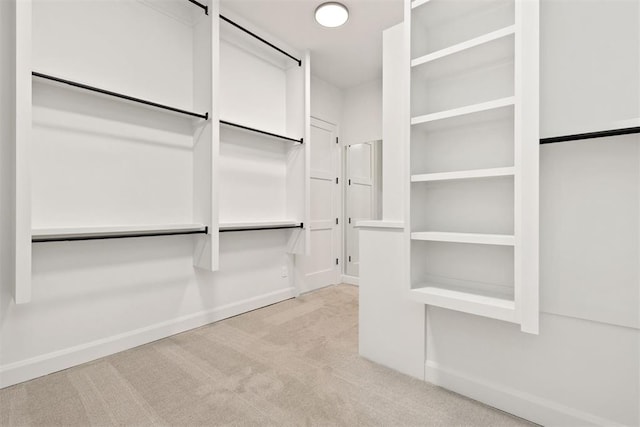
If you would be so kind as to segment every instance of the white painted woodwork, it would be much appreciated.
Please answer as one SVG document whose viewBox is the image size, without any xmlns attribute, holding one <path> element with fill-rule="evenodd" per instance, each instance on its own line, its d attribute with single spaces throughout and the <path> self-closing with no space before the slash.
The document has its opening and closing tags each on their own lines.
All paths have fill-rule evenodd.
<svg viewBox="0 0 640 427">
<path fill-rule="evenodd" d="M 379 228 L 404 228 L 404 223 L 400 221 L 378 220 L 364 220 L 356 222 L 356 227 Z"/>
<path fill-rule="evenodd" d="M 440 284 L 424 283 L 417 288 L 410 290 L 410 296 L 412 300 L 426 304 L 477 315 L 484 316 L 500 320 L 516 323 L 514 300 L 505 299 L 472 293 L 468 291 L 461 291 L 453 289 L 448 289 Z"/>
<path fill-rule="evenodd" d="M 377 161 L 380 148 L 380 142 L 369 142 L 365 143 L 349 144 L 346 148 L 346 172 L 345 183 L 346 217 L 345 222 L 346 234 L 345 251 L 345 274 L 355 277 L 359 276 L 359 266 L 360 262 L 359 253 L 358 231 L 356 227 L 356 223 L 363 220 L 379 218 L 378 206 L 379 176 L 381 172 Z"/>
<path fill-rule="evenodd" d="M 419 379 L 424 379 L 425 337 L 424 306 L 407 297 L 406 283 L 408 279 L 405 267 L 406 247 L 403 227 L 396 222 L 392 228 L 365 225 L 359 228 L 361 247 L 361 261 L 359 295 L 359 353 L 363 357 Z M 401 27 L 392 27 L 390 36 L 401 40 Z"/>
<path fill-rule="evenodd" d="M 450 110 L 433 113 L 420 116 L 412 117 L 411 122 L 412 125 L 451 118 L 495 109 L 507 106 L 514 105 L 515 101 L 515 97 L 507 97 L 478 104 L 470 105 Z"/>
<path fill-rule="evenodd" d="M 165 224 L 161 225 L 135 226 L 118 226 L 96 227 L 67 227 L 40 229 L 32 229 L 32 238 L 60 238 L 73 237 L 77 238 L 93 236 L 102 237 L 116 236 L 126 234 L 148 234 L 168 232 L 183 232 L 204 231 L 206 226 L 202 224 Z"/>
<path fill-rule="evenodd" d="M 300 223 L 293 220 L 282 220 L 280 221 L 253 221 L 231 222 L 223 222 L 219 223 L 220 230 L 244 228 L 270 227 L 271 226 L 290 226 L 299 225 Z"/>
<path fill-rule="evenodd" d="M 184 0 L 109 2 L 8 0 L 0 3 L 0 17 L 5 24 L 5 12 L 15 7 L 23 12 L 11 15 L 12 25 L 0 26 L 2 53 L 2 87 L 16 88 L 15 103 L 17 122 L 27 126 L 17 133 L 16 148 L 22 157 L 10 160 L 8 170 L 15 170 L 17 179 L 0 180 L 0 198 L 18 217 L 0 215 L 1 230 L 19 229 L 16 257 L 24 268 L 16 273 L 27 280 L 7 278 L 3 262 L 0 283 L 1 338 L 0 387 L 12 385 L 296 296 L 292 251 L 304 251 L 305 239 L 292 239 L 308 230 L 224 233 L 217 240 L 219 175 L 218 101 L 218 1 L 207 1 L 210 14 Z M 176 236 L 31 244 L 32 229 L 118 227 L 124 224 L 134 229 L 197 224 L 209 226 L 210 235 Z M 210 120 L 206 122 L 76 90 L 60 88 L 31 78 L 32 63 L 38 62 L 38 70 L 193 111 L 210 111 Z M 309 101 L 309 53 L 302 56 L 303 60 L 298 102 L 303 112 L 294 113 L 303 120 L 287 131 L 308 139 Z M 307 190 L 294 206 L 285 202 L 285 216 L 275 219 L 305 222 L 308 211 Z M 293 155 L 282 161 L 302 164 L 302 172 L 308 175 L 308 148 L 300 145 L 302 163 Z M 309 180 L 291 173 L 282 184 L 293 181 L 292 191 L 303 191 Z M 17 302 L 28 291 L 32 303 L 17 307 L 9 296 L 15 293 Z M 12 127 L 12 112 L 0 116 L 2 130 Z M 17 61 L 5 52 L 6 39 L 16 49 Z M 23 203 L 32 201 L 39 209 L 30 214 Z M 13 23 L 21 31 L 16 43 L 12 39 Z M 12 82 L 8 68 L 15 69 L 20 83 Z M 59 199 L 44 193 L 48 184 Z M 16 207 L 12 206 L 15 193 L 20 196 Z"/>
<path fill-rule="evenodd" d="M 336 126 L 312 117 L 311 124 L 310 155 L 310 201 L 311 205 L 310 214 L 310 253 L 304 259 L 305 283 L 303 289 L 307 291 L 338 283 L 341 270 L 339 256 L 340 234 L 339 222 L 340 210 L 339 202 L 340 198 L 339 183 L 335 182 L 340 170 L 339 157 L 340 148 L 336 141 Z"/>
<path fill-rule="evenodd" d="M 32 200 L 31 192 L 32 180 L 31 169 L 33 168 L 32 153 L 33 136 L 32 127 L 32 112 L 31 58 L 32 36 L 32 5 L 30 1 L 16 1 L 14 5 L 15 47 L 14 93 L 13 98 L 15 105 L 15 122 L 11 125 L 15 126 L 15 211 L 13 216 L 15 223 L 15 256 L 14 265 L 15 271 L 13 297 L 16 304 L 29 303 L 32 296 L 32 286 L 31 269 L 32 259 L 31 234 Z"/>
<path fill-rule="evenodd" d="M 640 281 L 639 276 L 640 136 L 630 135 L 540 146 L 540 335 L 521 334 L 517 325 L 431 306 L 427 308 L 427 346 L 426 377 L 428 381 L 543 425 L 565 426 L 639 425 L 640 379 Z M 638 92 L 640 85 L 640 40 L 637 36 L 640 25 L 640 4 L 636 1 L 572 1 L 542 0 L 540 7 L 540 134 L 545 137 L 604 130 L 635 123 L 640 115 Z"/>
<path fill-rule="evenodd" d="M 259 228 L 261 224 L 303 224 L 305 229 L 283 229 L 280 233 L 288 233 L 289 241 L 284 251 L 293 254 L 308 253 L 309 191 L 309 117 L 310 55 L 289 51 L 301 58 L 302 66 L 222 20 L 220 24 L 220 92 L 219 97 L 220 119 L 252 128 L 304 141 L 303 144 L 225 125 L 219 125 L 220 138 L 217 176 L 218 180 L 218 220 L 220 229 L 229 229 L 229 224 L 254 224 L 246 227 Z M 226 9 L 222 14 L 251 30 L 254 26 Z M 292 257 L 286 262 L 290 270 L 294 265 Z"/>
<path fill-rule="evenodd" d="M 406 159 L 410 175 L 410 244 L 411 298 L 426 304 L 517 323 L 523 332 L 538 333 L 538 325 L 538 7 L 538 1 L 495 0 L 448 2 L 436 0 L 417 4 L 405 0 L 405 20 L 410 26 L 407 33 L 411 85 L 408 91 L 410 110 L 409 152 Z"/>
<path fill-rule="evenodd" d="M 484 244 L 489 245 L 498 245 L 513 246 L 515 241 L 514 236 L 504 235 L 479 234 L 475 233 L 459 233 L 437 232 L 411 232 L 411 240 L 418 240 L 442 242 L 459 243 Z"/>
<path fill-rule="evenodd" d="M 514 175 L 514 167 L 506 167 L 502 168 L 495 168 L 464 171 L 437 173 L 423 174 L 411 175 L 411 182 L 419 182 L 442 181 L 459 180 L 481 178 L 486 178 L 506 176 L 510 176 Z"/>
<path fill-rule="evenodd" d="M 511 35 L 515 33 L 515 26 L 512 25 L 475 38 L 441 50 L 432 53 L 412 60 L 410 66 L 415 67 L 462 51 L 473 48 L 482 44 L 490 42 L 497 39 Z"/>
</svg>

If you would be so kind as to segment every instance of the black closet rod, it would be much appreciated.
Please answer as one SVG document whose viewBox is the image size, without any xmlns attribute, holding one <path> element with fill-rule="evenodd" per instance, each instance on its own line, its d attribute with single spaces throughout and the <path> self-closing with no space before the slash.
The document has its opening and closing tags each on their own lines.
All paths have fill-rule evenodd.
<svg viewBox="0 0 640 427">
<path fill-rule="evenodd" d="M 181 235 L 204 234 L 208 234 L 208 226 L 201 230 L 167 230 L 161 231 L 139 232 L 134 231 L 130 232 L 124 232 L 117 234 L 109 234 L 81 235 L 75 236 L 71 235 L 67 236 L 55 236 L 49 237 L 45 236 L 37 237 L 32 237 L 32 242 L 36 243 L 49 242 L 76 241 L 99 240 L 128 238 L 151 237 L 164 236 Z"/>
<path fill-rule="evenodd" d="M 33 71 L 32 76 L 50 80 L 83 89 L 126 100 L 143 104 L 157 108 L 204 119 L 208 121 L 208 112 L 204 114 L 201 114 L 180 109 L 142 99 L 122 94 L 99 88 L 56 77 Z"/>
<path fill-rule="evenodd" d="M 188 1 L 201 8 L 204 9 L 205 14 L 208 15 L 208 6 L 201 3 L 195 0 L 188 0 Z"/>
<path fill-rule="evenodd" d="M 640 126 L 633 127 L 630 127 L 584 133 L 544 138 L 540 139 L 540 144 L 545 144 L 581 140 L 599 138 L 623 135 L 640 133 Z"/>
<path fill-rule="evenodd" d="M 248 34 L 264 43 L 283 54 L 297 62 L 300 67 L 302 62 L 302 61 L 283 50 L 254 33 L 231 20 L 220 14 L 219 17 L 223 20 Z"/>
<path fill-rule="evenodd" d="M 272 226 L 256 227 L 255 228 L 249 227 L 243 228 L 241 227 L 229 229 L 220 229 L 219 232 L 230 232 L 249 231 L 272 230 L 283 229 L 304 228 L 302 223 L 298 225 L 282 225 L 280 226 L 276 225 Z"/>
<path fill-rule="evenodd" d="M 223 120 L 220 120 L 220 123 L 226 125 L 235 127 L 253 132 L 262 134 L 281 139 L 300 143 L 301 144 L 304 142 L 302 137 L 300 140 L 292 138 L 286 136 L 280 135 L 273 133 L 254 128 Z"/>
</svg>

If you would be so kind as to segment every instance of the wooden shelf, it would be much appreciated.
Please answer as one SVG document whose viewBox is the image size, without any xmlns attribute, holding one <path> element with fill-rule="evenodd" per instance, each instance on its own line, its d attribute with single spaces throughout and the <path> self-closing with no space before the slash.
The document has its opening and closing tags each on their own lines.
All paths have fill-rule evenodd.
<svg viewBox="0 0 640 427">
<path fill-rule="evenodd" d="M 208 226 L 201 224 L 170 224 L 171 225 L 129 226 L 86 227 L 35 229 L 32 230 L 32 242 L 45 242 L 106 239 L 144 237 L 173 235 L 196 234 L 207 234 L 208 230 Z"/>
<path fill-rule="evenodd" d="M 54 84 L 67 85 L 75 88 L 97 93 L 122 100 L 139 104 L 171 112 L 198 118 L 208 120 L 209 116 L 209 112 L 203 113 L 198 113 L 162 104 L 139 98 L 96 87 L 50 75 L 32 71 L 32 76 Z"/>
<path fill-rule="evenodd" d="M 222 222 L 218 225 L 221 232 L 230 231 L 248 231 L 255 230 L 278 229 L 300 228 L 304 227 L 302 222 L 290 220 L 281 220 L 277 221 L 255 221 L 233 222 Z"/>
<path fill-rule="evenodd" d="M 503 167 L 501 168 L 479 169 L 473 170 L 437 173 L 421 174 L 411 175 L 411 182 L 421 182 L 444 181 L 454 180 L 475 179 L 509 176 L 513 176 L 515 172 L 515 167 Z"/>
<path fill-rule="evenodd" d="M 515 105 L 515 97 L 507 97 L 485 102 L 471 105 L 449 110 L 419 116 L 411 118 L 411 125 L 414 125 L 466 115 L 505 107 Z"/>
<path fill-rule="evenodd" d="M 301 144 L 304 143 L 303 138 L 297 139 L 293 138 L 283 135 L 270 132 L 263 130 L 240 124 L 220 119 L 220 124 L 239 129 L 261 135 L 267 136 L 272 138 L 277 139 L 293 142 Z"/>
<path fill-rule="evenodd" d="M 517 323 L 515 308 L 515 303 L 513 300 L 504 298 L 498 295 L 492 296 L 473 293 L 469 291 L 455 289 L 434 283 L 424 283 L 409 291 L 410 298 L 421 303 L 496 319 Z"/>
<path fill-rule="evenodd" d="M 512 235 L 488 234 L 470 233 L 439 232 L 411 232 L 411 240 L 431 241 L 455 243 L 484 244 L 487 245 L 493 245 L 514 246 L 515 242 L 515 237 Z"/>
<path fill-rule="evenodd" d="M 429 62 L 481 45 L 510 35 L 515 34 L 515 24 L 483 35 L 434 52 L 417 58 L 411 61 L 411 66 L 416 67 Z"/>
</svg>

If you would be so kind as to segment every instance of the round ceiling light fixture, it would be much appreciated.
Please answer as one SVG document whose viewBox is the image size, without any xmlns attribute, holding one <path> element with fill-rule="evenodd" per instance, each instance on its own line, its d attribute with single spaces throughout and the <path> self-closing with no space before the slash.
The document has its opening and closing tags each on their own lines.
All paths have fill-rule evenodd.
<svg viewBox="0 0 640 427">
<path fill-rule="evenodd" d="M 315 20 L 321 25 L 325 27 L 333 28 L 341 26 L 348 20 L 349 14 L 348 9 L 343 4 L 336 2 L 326 2 L 317 7 L 315 11 Z"/>
</svg>

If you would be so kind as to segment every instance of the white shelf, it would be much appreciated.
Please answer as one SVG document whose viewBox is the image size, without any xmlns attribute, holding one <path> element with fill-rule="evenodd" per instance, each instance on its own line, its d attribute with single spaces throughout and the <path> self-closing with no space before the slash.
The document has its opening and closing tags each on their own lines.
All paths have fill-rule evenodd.
<svg viewBox="0 0 640 427">
<path fill-rule="evenodd" d="M 221 222 L 219 225 L 219 231 L 247 230 L 267 228 L 274 227 L 272 228 L 285 227 L 294 227 L 299 226 L 302 224 L 300 221 L 288 220 L 271 220 L 267 221 L 254 221 L 232 222 Z"/>
<path fill-rule="evenodd" d="M 471 179 L 486 178 L 508 176 L 513 176 L 515 172 L 515 167 L 503 167 L 501 168 L 479 169 L 473 170 L 449 172 L 437 173 L 421 174 L 411 175 L 411 182 L 421 182 L 444 181 L 454 180 Z"/>
<path fill-rule="evenodd" d="M 510 35 L 515 34 L 515 24 L 507 27 L 500 29 L 466 41 L 414 59 L 411 62 L 411 66 L 414 67 L 463 51 Z"/>
<path fill-rule="evenodd" d="M 468 233 L 441 232 L 411 232 L 411 240 L 433 241 L 440 242 L 461 243 L 480 244 L 493 245 L 514 246 L 515 242 L 515 237 L 512 235 L 488 234 Z"/>
<path fill-rule="evenodd" d="M 417 288 L 409 290 L 410 298 L 418 302 L 425 304 L 492 318 L 517 323 L 514 301 L 497 296 L 481 295 L 461 290 L 451 289 L 441 285 L 433 283 L 426 283 Z"/>
<path fill-rule="evenodd" d="M 404 229 L 404 222 L 402 221 L 373 220 L 362 220 L 356 222 L 355 227 L 358 228 L 376 228 L 397 229 Z"/>
<path fill-rule="evenodd" d="M 513 105 L 515 104 L 515 97 L 508 97 L 481 103 L 444 111 L 419 116 L 411 118 L 411 125 L 413 125 L 441 120 L 449 118 L 461 116 L 495 109 Z"/>
<path fill-rule="evenodd" d="M 431 1 L 432 0 L 415 0 L 411 2 L 411 8 L 414 9 L 427 3 Z"/>
<path fill-rule="evenodd" d="M 37 242 L 72 240 L 85 240 L 132 237 L 139 237 L 163 235 L 207 233 L 208 227 L 202 224 L 163 224 L 161 225 L 152 225 L 144 226 L 140 225 L 126 226 L 82 227 L 65 227 L 32 229 L 32 241 Z"/>
</svg>

